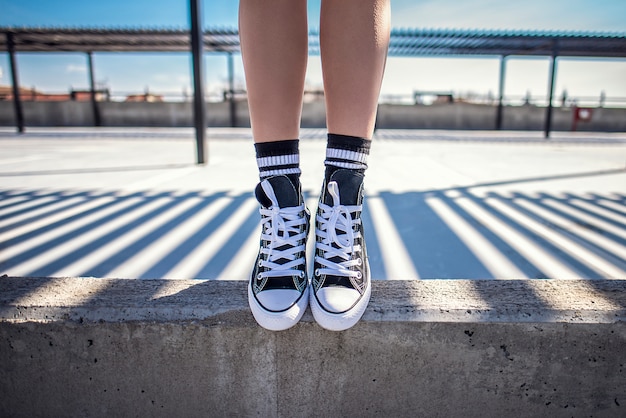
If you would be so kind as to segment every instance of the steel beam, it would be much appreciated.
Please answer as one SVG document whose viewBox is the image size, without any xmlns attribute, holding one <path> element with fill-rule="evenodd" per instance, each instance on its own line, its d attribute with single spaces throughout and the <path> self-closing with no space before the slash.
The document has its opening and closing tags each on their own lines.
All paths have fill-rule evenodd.
<svg viewBox="0 0 626 418">
<path fill-rule="evenodd" d="M 228 53 L 228 69 L 229 91 L 229 99 L 230 121 L 231 127 L 236 127 L 237 125 L 236 103 L 235 100 L 234 75 L 234 70 L 233 53 Z"/>
<path fill-rule="evenodd" d="M 24 133 L 25 126 L 21 100 L 19 89 L 19 79 L 17 69 L 17 64 L 15 54 L 15 45 L 12 32 L 7 32 L 6 37 L 9 55 L 12 83 L 13 98 L 14 106 L 15 122 L 18 133 Z"/>
<path fill-rule="evenodd" d="M 550 137 L 552 118 L 552 104 L 554 92 L 556 74 L 557 64 L 557 57 L 556 52 L 550 59 L 550 74 L 548 92 L 548 101 L 546 111 L 544 126 L 544 136 L 546 139 Z"/>
<path fill-rule="evenodd" d="M 191 40 L 191 46 L 193 73 L 194 89 L 194 124 L 196 136 L 197 164 L 205 164 L 207 160 L 206 143 L 206 129 L 207 121 L 206 108 L 204 96 L 203 54 L 203 48 L 204 44 L 203 39 L 201 11 L 201 0 L 190 0 Z"/>
<path fill-rule="evenodd" d="M 90 90 L 92 109 L 94 122 L 94 126 L 98 127 L 102 126 L 101 117 L 99 109 L 96 98 L 95 80 L 94 71 L 92 52 L 91 51 L 87 53 L 88 63 Z"/>
<path fill-rule="evenodd" d="M 506 58 L 508 58 L 504 55 L 500 57 L 499 83 L 498 98 L 498 104 L 496 118 L 496 130 L 502 130 L 503 110 L 503 102 L 505 82 L 506 68 Z"/>
</svg>

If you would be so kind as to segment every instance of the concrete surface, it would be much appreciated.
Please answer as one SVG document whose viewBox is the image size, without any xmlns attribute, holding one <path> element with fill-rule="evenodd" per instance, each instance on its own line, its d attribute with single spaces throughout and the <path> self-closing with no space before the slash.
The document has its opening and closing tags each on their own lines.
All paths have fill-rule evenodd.
<svg viewBox="0 0 626 418">
<path fill-rule="evenodd" d="M 307 416 L 488 417 L 612 417 L 623 416 L 626 405 L 626 281 L 453 281 L 375 281 L 372 301 L 361 322 L 345 333 L 326 332 L 314 323 L 309 312 L 293 329 L 278 333 L 263 330 L 255 324 L 245 301 L 245 283 L 234 281 L 191 281 L 24 278 L 0 277 L 0 416 L 252 416 L 275 417 Z"/>
<path fill-rule="evenodd" d="M 560 133 L 547 142 L 540 133 L 379 130 L 373 143 L 366 180 L 364 223 L 373 278 L 382 280 L 405 279 L 518 279 L 531 278 L 585 279 L 626 278 L 626 134 Z M 258 204 L 251 193 L 258 179 L 250 129 L 208 129 L 208 166 L 195 166 L 193 131 L 189 129 L 84 129 L 28 129 L 26 135 L 0 130 L 0 273 L 16 276 L 83 277 L 246 280 L 258 250 L 259 224 Z M 300 146 L 303 183 L 309 208 L 315 211 L 323 172 L 325 131 L 303 129 Z"/>
<path fill-rule="evenodd" d="M 497 106 L 465 103 L 414 105 L 380 104 L 377 125 L 380 129 L 440 129 L 463 130 L 486 130 L 495 129 Z M 190 127 L 193 123 L 191 102 L 160 102 L 155 103 L 121 102 L 98 102 L 102 126 L 115 127 Z M 91 102 L 34 102 L 24 101 L 23 108 L 26 127 L 85 127 L 94 126 Z M 506 130 L 519 130 L 540 131 L 544 129 L 546 107 L 528 106 L 504 106 L 502 128 Z M 592 120 L 578 123 L 577 131 L 626 132 L 626 108 L 592 108 Z M 303 103 L 302 116 L 302 128 L 325 128 L 325 106 L 323 101 Z M 229 102 L 207 103 L 207 122 L 209 126 L 220 127 L 231 126 Z M 557 131 L 570 131 L 573 125 L 573 107 L 556 107 L 553 111 L 552 130 Z M 15 126 L 12 101 L 0 102 L 0 126 Z M 247 101 L 237 101 L 236 106 L 236 127 L 250 127 Z"/>
</svg>

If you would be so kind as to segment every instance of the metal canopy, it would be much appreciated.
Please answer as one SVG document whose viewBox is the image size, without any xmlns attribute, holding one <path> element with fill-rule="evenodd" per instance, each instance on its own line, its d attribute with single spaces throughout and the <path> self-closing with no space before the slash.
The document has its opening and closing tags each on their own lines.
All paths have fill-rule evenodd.
<svg viewBox="0 0 626 418">
<path fill-rule="evenodd" d="M 549 96 L 545 122 L 545 137 L 549 137 L 557 57 L 626 58 L 626 33 L 588 32 L 476 30 L 420 29 L 393 29 L 391 33 L 389 55 L 412 57 L 424 56 L 485 55 L 501 57 L 498 112 L 496 116 L 496 129 L 501 129 L 503 88 L 505 57 L 518 55 L 537 56 L 547 56 L 551 58 Z M 93 72 L 90 55 L 94 52 L 188 52 L 192 51 L 194 60 L 195 100 L 199 105 L 203 104 L 200 57 L 202 51 L 228 53 L 230 78 L 232 80 L 232 54 L 240 51 L 238 31 L 232 28 L 200 30 L 201 24 L 198 11 L 193 8 L 198 0 L 190 0 L 193 19 L 198 20 L 191 32 L 186 29 L 148 29 L 126 28 L 111 29 L 89 28 L 24 28 L 0 27 L 0 49 L 9 53 L 13 83 L 16 120 L 19 132 L 23 132 L 24 124 L 19 97 L 15 53 L 20 52 L 83 52 L 89 54 L 90 71 Z M 204 131 L 206 127 L 205 112 L 199 106 L 194 112 L 198 146 L 198 163 L 204 163 Z M 319 54 L 319 34 L 314 31 L 309 33 L 309 54 Z M 94 100 L 94 115 L 97 116 L 97 108 Z M 231 80 L 231 102 L 233 93 Z"/>
<path fill-rule="evenodd" d="M 394 29 L 391 33 L 389 56 L 493 55 L 499 56 L 521 55 L 575 57 L 607 57 L 626 58 L 626 33 L 531 31 L 497 31 L 430 29 Z M 12 33 L 15 52 L 190 52 L 190 32 L 186 29 L 131 29 L 59 28 L 15 28 L 5 27 L 0 29 L 0 50 L 8 50 L 6 34 Z M 208 52 L 240 52 L 238 31 L 232 28 L 218 29 L 213 28 L 203 31 L 204 50 Z M 319 54 L 319 38 L 317 32 L 312 32 L 309 37 L 310 50 L 312 54 Z"/>
<path fill-rule="evenodd" d="M 16 52 L 190 52 L 191 40 L 189 29 L 108 29 L 74 28 L 63 29 L 49 28 L 0 28 L 0 33 L 12 33 Z M 239 52 L 239 39 L 237 30 L 231 29 L 212 29 L 204 31 L 203 39 L 205 51 L 214 52 Z M 7 49 L 6 36 L 0 36 L 0 49 Z"/>
<path fill-rule="evenodd" d="M 626 57 L 626 33 L 568 32 L 536 31 L 500 31 L 454 30 L 403 29 L 392 30 L 389 54 L 397 56 L 452 55 L 496 55 L 503 56 L 518 55 L 541 56 L 598 57 Z"/>
</svg>

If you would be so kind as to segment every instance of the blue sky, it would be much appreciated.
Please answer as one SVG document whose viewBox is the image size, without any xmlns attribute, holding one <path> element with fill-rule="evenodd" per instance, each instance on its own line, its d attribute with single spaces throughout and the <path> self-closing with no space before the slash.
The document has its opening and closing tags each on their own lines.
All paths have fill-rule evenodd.
<svg viewBox="0 0 626 418">
<path fill-rule="evenodd" d="M 392 0 L 392 26 L 397 27 L 553 30 L 617 32 L 626 33 L 626 0 L 536 0 L 514 1 L 492 0 Z M 184 28 L 188 27 L 188 0 L 0 0 L 0 26 L 95 27 L 153 27 Z M 497 92 L 498 60 L 494 58 L 389 58 L 382 94 L 410 95 L 413 90 L 451 90 L 461 93 L 475 92 L 481 94 Z M 142 92 L 147 88 L 152 91 L 179 94 L 190 88 L 189 54 L 129 54 L 97 53 L 94 58 L 97 82 L 111 88 L 114 93 Z M 566 89 L 571 96 L 598 96 L 602 90 L 610 97 L 626 97 L 626 60 L 588 60 L 560 59 L 556 88 L 557 94 Z M 23 54 L 18 54 L 20 83 L 25 86 L 35 86 L 41 90 L 62 92 L 87 86 L 86 59 L 83 54 Z M 528 92 L 535 97 L 545 96 L 547 90 L 548 62 L 545 58 L 520 58 L 508 60 L 505 93 L 512 96 L 522 96 Z M 204 27 L 236 27 L 238 2 L 233 0 L 203 0 Z M 207 89 L 218 95 L 226 80 L 226 58 L 221 55 L 206 55 Z M 313 88 L 321 87 L 321 69 L 318 57 L 310 57 L 307 78 L 308 85 Z M 318 28 L 320 0 L 309 1 L 309 28 Z M 7 54 L 0 53 L 0 84 L 10 84 Z M 238 56 L 235 68 L 237 84 L 243 88 L 243 70 Z"/>
</svg>

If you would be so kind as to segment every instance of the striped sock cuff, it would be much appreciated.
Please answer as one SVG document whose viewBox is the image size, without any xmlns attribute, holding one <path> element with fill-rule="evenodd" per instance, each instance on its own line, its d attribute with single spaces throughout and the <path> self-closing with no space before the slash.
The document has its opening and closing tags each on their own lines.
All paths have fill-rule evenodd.
<svg viewBox="0 0 626 418">
<path fill-rule="evenodd" d="M 371 141 L 363 138 L 333 134 L 329 134 L 328 139 L 325 164 L 327 166 L 357 170 L 365 170 L 367 167 L 367 161 L 370 149 Z"/>
<path fill-rule="evenodd" d="M 268 177 L 279 175 L 300 175 L 301 171 L 299 165 L 299 141 L 297 140 L 278 141 L 263 143 L 256 143 L 255 146 L 260 179 L 264 179 Z"/>
<path fill-rule="evenodd" d="M 263 157 L 257 157 L 257 163 L 260 176 L 262 179 L 267 177 L 279 175 L 297 174 L 301 173 L 299 166 L 299 154 L 292 154 L 290 155 L 273 156 Z"/>
</svg>

